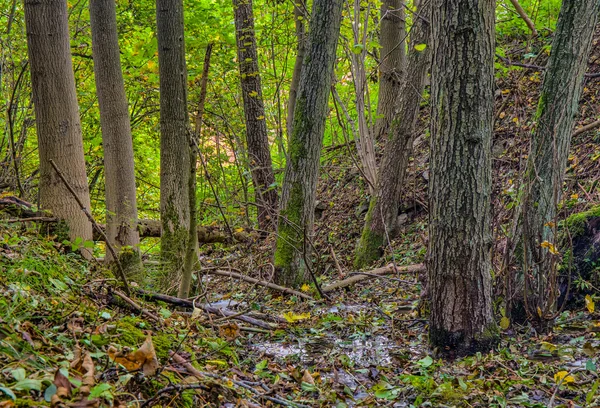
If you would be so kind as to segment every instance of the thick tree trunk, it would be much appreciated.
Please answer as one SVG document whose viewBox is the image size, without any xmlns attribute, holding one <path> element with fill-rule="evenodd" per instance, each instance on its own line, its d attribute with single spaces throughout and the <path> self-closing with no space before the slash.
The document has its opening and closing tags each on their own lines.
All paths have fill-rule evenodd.
<svg viewBox="0 0 600 408">
<path fill-rule="evenodd" d="M 190 137 L 187 107 L 187 74 L 185 58 L 183 0 L 156 0 L 158 50 L 160 82 L 160 105 L 161 191 L 160 204 L 162 228 L 161 245 L 161 257 L 165 268 L 164 283 L 171 285 L 174 279 L 181 274 L 189 237 L 190 213 L 189 184 L 190 172 Z"/>
<path fill-rule="evenodd" d="M 297 52 L 290 86 L 286 120 L 288 141 L 291 136 L 292 132 L 293 119 L 298 89 L 306 46 L 305 29 L 304 23 L 305 17 L 305 2 L 302 0 L 294 0 L 294 9 L 295 31 L 297 42 Z"/>
<path fill-rule="evenodd" d="M 592 39 L 597 20 L 600 4 L 599 0 L 565 0 L 562 5 L 554 38 L 547 71 L 545 75 L 536 115 L 537 123 L 533 133 L 525 178 L 525 186 L 522 215 L 523 219 L 523 240 L 524 258 L 528 287 L 526 296 L 531 300 L 528 312 L 538 324 L 539 328 L 544 329 L 551 325 L 551 319 L 546 314 L 552 315 L 558 295 L 553 281 L 556 259 L 551 252 L 556 244 L 554 230 L 557 207 L 562 195 L 562 186 L 569 153 L 570 143 L 582 88 L 582 84 L 590 52 Z"/>
<path fill-rule="evenodd" d="M 41 208 L 51 210 L 54 216 L 65 220 L 69 228 L 70 239 L 74 242 L 78 238 L 85 240 L 92 240 L 92 226 L 50 164 L 51 159 L 60 168 L 84 204 L 90 209 L 90 201 L 83 148 L 82 135 L 71 56 L 66 2 L 62 0 L 26 0 L 24 6 L 29 57 L 40 161 L 40 181 L 39 192 Z"/>
<path fill-rule="evenodd" d="M 453 350 L 460 355 L 488 349 L 496 342 L 497 332 L 493 316 L 491 293 L 491 248 L 492 244 L 491 223 L 491 144 L 493 121 L 494 53 L 494 0 L 434 0 L 432 6 L 432 63 L 431 118 L 431 178 L 429 184 L 429 255 L 428 264 L 431 308 L 430 325 L 430 342 L 443 350 Z"/>
<path fill-rule="evenodd" d="M 417 119 L 430 61 L 430 0 L 420 3 L 425 7 L 419 7 L 417 15 L 423 18 L 416 17 L 411 32 L 411 38 L 405 75 L 401 86 L 397 91 L 394 117 L 389 130 L 389 138 L 386 144 L 381 164 L 376 188 L 371 200 L 361 238 L 355 254 L 355 267 L 362 268 L 370 264 L 382 256 L 387 235 L 391 236 L 396 224 L 399 200 L 404 187 L 404 178 L 412 148 Z"/>
<path fill-rule="evenodd" d="M 245 115 L 248 155 L 255 193 L 255 198 L 258 208 L 258 223 L 261 230 L 268 231 L 274 229 L 277 209 L 277 192 L 273 185 L 275 181 L 270 153 L 270 147 L 267 132 L 266 121 L 258 62 L 252 5 L 252 0 L 233 0 L 240 75 Z"/>
<path fill-rule="evenodd" d="M 404 0 L 383 0 L 381 7 L 380 40 L 381 49 L 379 71 L 379 88 L 375 134 L 376 140 L 379 140 L 387 135 L 389 127 L 394 117 L 394 105 L 401 87 L 402 80 L 401 76 L 404 67 L 406 50 L 405 43 L 406 34 L 405 21 Z"/>
<path fill-rule="evenodd" d="M 95 79 L 100 112 L 100 119 L 103 140 L 107 229 L 106 234 L 110 243 L 119 253 L 127 275 L 133 276 L 141 271 L 142 265 L 138 247 L 139 243 L 139 235 L 137 229 L 137 212 L 133 146 L 127 99 L 121 68 L 116 18 L 116 6 L 114 0 L 90 0 L 90 16 Z M 107 259 L 110 259 L 110 252 L 107 252 Z"/>
<path fill-rule="evenodd" d="M 293 130 L 288 153 L 288 160 L 284 178 L 281 208 L 278 226 L 278 236 L 275 254 L 276 281 L 284 286 L 298 286 L 307 281 L 309 274 L 310 253 L 305 253 L 311 246 L 311 238 L 314 220 L 314 210 L 320 155 L 324 134 L 332 77 L 341 22 L 343 0 L 314 0 L 307 45 L 307 53 L 304 60 L 293 122 Z"/>
</svg>

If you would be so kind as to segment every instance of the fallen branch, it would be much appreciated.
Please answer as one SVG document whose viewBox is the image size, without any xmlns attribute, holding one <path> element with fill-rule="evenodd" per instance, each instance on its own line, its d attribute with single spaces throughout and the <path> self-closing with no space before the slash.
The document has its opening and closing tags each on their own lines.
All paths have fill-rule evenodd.
<svg viewBox="0 0 600 408">
<path fill-rule="evenodd" d="M 600 120 L 596 120 L 598 121 L 593 122 L 578 129 L 573 132 L 572 137 L 575 137 L 581 134 L 597 128 L 600 127 Z"/>
<path fill-rule="evenodd" d="M 174 353 L 171 353 L 171 357 L 174 362 L 185 368 L 188 373 L 200 380 L 203 380 L 207 378 L 216 379 L 228 383 L 232 383 L 251 392 L 258 398 L 263 398 L 275 403 L 285 406 L 298 407 L 308 407 L 305 405 L 286 400 L 278 396 L 270 396 L 256 390 L 250 385 L 242 381 L 232 379 L 215 374 L 206 372 L 202 372 L 194 367 L 191 363 L 178 354 Z M 267 392 L 270 393 L 271 389 Z"/>
<path fill-rule="evenodd" d="M 161 319 L 149 311 L 143 308 L 130 298 L 124 294 L 117 290 L 113 290 L 113 293 L 123 300 L 127 304 L 140 313 L 157 323 L 161 324 Z"/>
<path fill-rule="evenodd" d="M 311 296 L 306 294 L 286 287 L 280 286 L 270 282 L 264 281 L 237 273 L 223 270 L 208 270 L 204 271 L 200 271 L 213 275 L 224 276 L 228 277 L 235 278 L 242 280 L 246 282 L 255 284 L 279 291 L 286 294 L 292 295 L 308 300 L 314 300 Z"/>
<path fill-rule="evenodd" d="M 387 275 L 395 274 L 396 272 L 393 265 L 390 264 L 384 267 L 365 272 L 359 275 L 354 275 L 346 279 L 334 283 L 326 287 L 322 288 L 323 292 L 331 292 L 335 290 L 349 286 L 361 281 Z M 399 274 L 414 274 L 426 271 L 424 264 L 417 264 L 415 265 L 396 267 Z"/>
<path fill-rule="evenodd" d="M 273 324 L 244 315 L 237 315 L 237 312 L 222 308 L 218 308 L 202 304 L 194 304 L 191 300 L 183 299 L 175 297 L 146 291 L 137 288 L 137 292 L 146 297 L 152 299 L 166 302 L 180 307 L 193 308 L 195 307 L 201 309 L 207 313 L 210 313 L 218 316 L 231 317 L 249 324 L 269 330 L 271 330 L 277 327 L 277 325 Z"/>
</svg>

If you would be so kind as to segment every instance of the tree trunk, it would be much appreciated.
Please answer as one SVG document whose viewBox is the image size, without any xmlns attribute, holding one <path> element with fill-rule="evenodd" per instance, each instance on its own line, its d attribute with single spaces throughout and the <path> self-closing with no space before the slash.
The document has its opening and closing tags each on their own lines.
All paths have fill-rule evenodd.
<svg viewBox="0 0 600 408">
<path fill-rule="evenodd" d="M 207 93 L 207 87 L 209 70 L 213 44 L 209 43 L 206 49 L 201 84 L 197 115 L 195 119 L 194 140 L 190 154 L 190 177 L 189 181 L 190 201 L 189 205 L 190 209 L 190 216 L 189 237 L 184 264 L 182 279 L 178 293 L 178 297 L 183 298 L 188 298 L 190 290 L 194 266 L 198 260 L 198 245 L 197 220 L 196 183 L 197 153 L 201 137 L 202 123 Z"/>
<path fill-rule="evenodd" d="M 160 107 L 161 191 L 160 204 L 162 229 L 161 244 L 161 257 L 165 268 L 163 284 L 171 285 L 174 279 L 180 277 L 189 237 L 190 213 L 189 185 L 190 171 L 190 138 L 187 107 L 187 74 L 185 58 L 183 0 L 156 0 L 158 50 L 160 85 Z"/>
<path fill-rule="evenodd" d="M 491 293 L 491 248 L 492 244 L 491 223 L 491 143 L 493 127 L 494 47 L 494 0 L 434 0 L 432 6 L 432 63 L 431 118 L 431 177 L 429 185 L 429 254 L 428 264 L 431 308 L 430 325 L 430 343 L 442 350 L 452 350 L 460 355 L 488 349 L 496 343 L 497 331 L 493 316 Z"/>
<path fill-rule="evenodd" d="M 314 209 L 320 157 L 328 108 L 328 98 L 330 91 L 341 21 L 343 0 L 314 0 L 307 45 L 307 53 L 303 64 L 298 96 L 294 113 L 293 130 L 288 153 L 288 159 L 284 179 L 281 208 L 278 226 L 278 236 L 274 262 L 276 270 L 275 280 L 284 286 L 298 286 L 307 281 L 309 274 L 310 253 L 305 252 L 311 245 L 311 238 L 314 220 Z"/>
<path fill-rule="evenodd" d="M 355 267 L 362 268 L 369 265 L 382 256 L 387 236 L 391 236 L 396 224 L 398 212 L 398 203 L 404 188 L 404 178 L 412 148 L 419 110 L 430 60 L 430 1 L 419 3 L 424 6 L 419 8 L 411 32 L 411 38 L 406 71 L 401 87 L 397 90 L 394 119 L 389 130 L 389 139 L 386 144 L 379 172 L 378 180 L 375 192 L 372 196 L 361 238 L 355 254 Z"/>
<path fill-rule="evenodd" d="M 92 47 L 96 87 L 100 112 L 100 119 L 103 140 L 105 184 L 107 237 L 110 243 L 118 251 L 127 275 L 134 276 L 141 271 L 142 265 L 139 250 L 139 234 L 137 230 L 137 212 L 133 146 L 127 98 L 121 69 L 116 17 L 116 6 L 114 0 L 90 0 L 90 17 L 92 37 Z M 110 251 L 105 256 L 110 260 Z"/>
<path fill-rule="evenodd" d="M 40 183 L 39 187 L 40 207 L 51 210 L 54 216 L 65 220 L 69 228 L 70 241 L 75 242 L 78 238 L 85 241 L 92 239 L 92 226 L 50 164 L 51 159 L 60 168 L 83 203 L 90 209 L 90 201 L 83 148 L 82 134 L 71 55 L 66 1 L 58 0 L 25 0 L 24 6 L 29 57 L 40 161 Z"/>
<path fill-rule="evenodd" d="M 252 5 L 252 0 L 233 0 L 239 65 L 246 126 L 246 133 L 249 161 L 255 192 L 255 198 L 258 208 L 258 223 L 261 230 L 267 231 L 274 230 L 277 207 L 277 192 L 273 185 L 275 181 L 270 153 L 270 147 L 267 132 L 265 112 L 262 96 L 262 90 L 258 62 Z"/>
<path fill-rule="evenodd" d="M 552 271 L 556 270 L 556 256 L 551 253 L 556 244 L 554 230 L 557 207 L 562 195 L 562 186 L 569 153 L 570 143 L 582 88 L 582 84 L 590 52 L 592 39 L 597 20 L 600 4 L 599 0 L 565 0 L 562 5 L 552 46 L 552 50 L 545 75 L 536 115 L 537 124 L 533 132 L 525 179 L 525 187 L 523 203 L 523 243 L 525 268 L 528 286 L 526 296 L 533 301 L 528 308 L 528 313 L 543 331 L 551 326 L 552 315 L 556 305 L 557 293 Z"/>
<path fill-rule="evenodd" d="M 298 89 L 306 46 L 305 29 L 304 25 L 305 13 L 305 4 L 304 0 L 294 0 L 294 11 L 295 31 L 297 42 L 297 52 L 290 87 L 286 121 L 287 129 L 288 143 L 291 137 L 294 112 L 297 96 Z"/>
<path fill-rule="evenodd" d="M 389 127 L 394 117 L 394 105 L 401 88 L 402 80 L 401 76 L 405 61 L 405 39 L 406 35 L 405 22 L 404 0 L 383 0 L 381 7 L 380 38 L 380 43 L 379 88 L 375 137 L 377 141 L 387 135 Z"/>
</svg>

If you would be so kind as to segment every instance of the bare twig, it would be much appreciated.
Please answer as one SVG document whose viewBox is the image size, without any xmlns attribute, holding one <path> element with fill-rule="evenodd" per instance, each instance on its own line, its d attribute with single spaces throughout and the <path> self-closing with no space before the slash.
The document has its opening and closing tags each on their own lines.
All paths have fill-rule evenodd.
<svg viewBox="0 0 600 408">
<path fill-rule="evenodd" d="M 113 290 L 113 293 L 123 300 L 124 301 L 133 308 L 145 316 L 154 321 L 158 323 L 162 323 L 161 322 L 160 318 L 149 311 L 143 308 L 130 298 L 121 292 L 117 290 Z"/>
</svg>

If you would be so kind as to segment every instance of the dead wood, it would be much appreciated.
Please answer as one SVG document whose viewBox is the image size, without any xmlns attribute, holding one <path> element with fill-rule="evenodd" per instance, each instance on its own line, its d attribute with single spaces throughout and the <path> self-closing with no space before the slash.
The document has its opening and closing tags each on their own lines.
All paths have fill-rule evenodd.
<svg viewBox="0 0 600 408">
<path fill-rule="evenodd" d="M 207 273 L 213 275 L 223 276 L 240 279 L 244 281 L 273 289 L 281 292 L 287 294 L 297 296 L 304 299 L 309 300 L 314 300 L 311 296 L 306 294 L 286 287 L 280 286 L 270 282 L 260 280 L 234 272 L 222 270 L 213 270 L 208 269 L 200 272 Z"/>
<path fill-rule="evenodd" d="M 425 272 L 426 268 L 423 264 L 419 264 L 407 266 L 400 266 L 395 269 L 393 264 L 390 264 L 384 267 L 364 272 L 367 274 L 354 275 L 346 279 L 334 283 L 326 287 L 322 288 L 323 292 L 329 292 L 352 285 L 363 280 L 372 279 L 381 276 L 390 275 L 396 273 L 396 269 L 399 274 L 413 274 Z"/>
<path fill-rule="evenodd" d="M 138 289 L 137 290 L 138 293 L 149 299 L 162 301 L 177 306 L 189 308 L 198 308 L 206 312 L 222 317 L 231 317 L 249 324 L 269 330 L 277 328 L 277 324 L 273 324 L 245 315 L 238 315 L 238 313 L 228 309 L 218 308 L 203 304 L 194 304 L 191 300 L 183 299 L 162 294 L 154 293 Z"/>
</svg>

